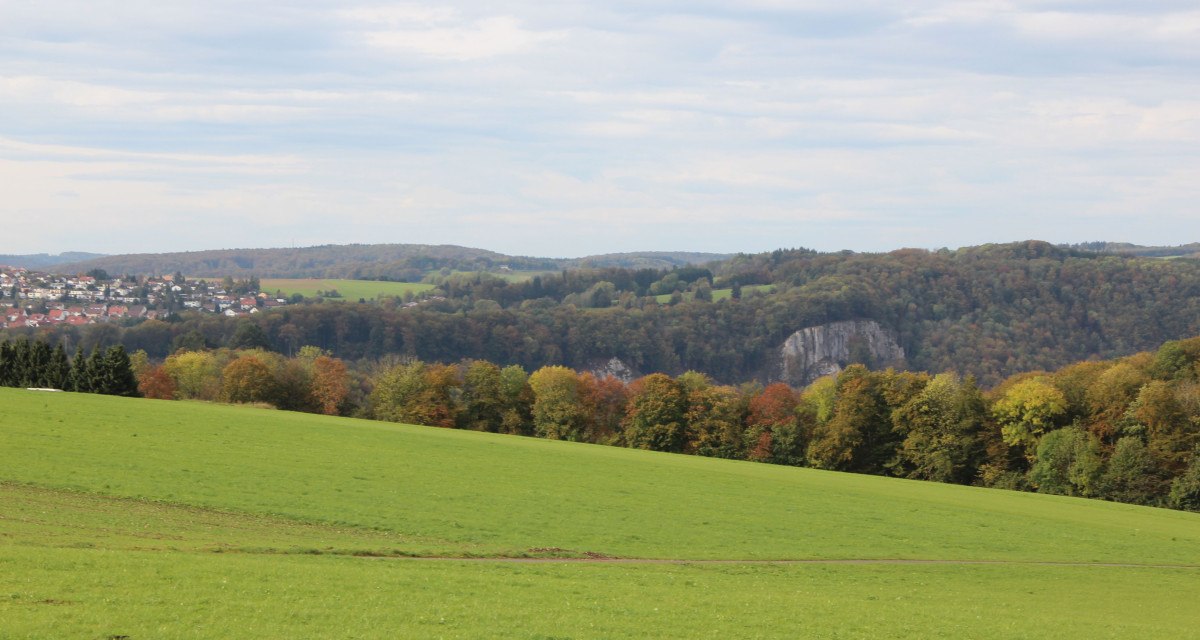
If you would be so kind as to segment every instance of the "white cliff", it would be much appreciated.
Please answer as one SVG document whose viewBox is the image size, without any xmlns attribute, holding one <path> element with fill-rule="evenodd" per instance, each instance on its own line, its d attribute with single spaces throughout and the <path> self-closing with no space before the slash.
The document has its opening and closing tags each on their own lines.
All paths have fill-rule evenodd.
<svg viewBox="0 0 1200 640">
<path fill-rule="evenodd" d="M 853 361 L 868 364 L 873 367 L 894 366 L 903 366 L 905 354 L 892 332 L 872 320 L 849 320 L 801 329 L 790 336 L 779 349 L 780 365 L 779 376 L 782 381 L 794 386 L 805 386 L 821 376 L 837 373 Z"/>
</svg>

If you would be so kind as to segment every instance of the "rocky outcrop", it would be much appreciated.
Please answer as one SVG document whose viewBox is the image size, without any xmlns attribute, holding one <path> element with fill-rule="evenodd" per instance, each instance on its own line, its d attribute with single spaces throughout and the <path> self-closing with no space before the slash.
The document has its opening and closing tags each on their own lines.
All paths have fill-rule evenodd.
<svg viewBox="0 0 1200 640">
<path fill-rule="evenodd" d="M 610 377 L 615 378 L 625 383 L 629 383 L 638 377 L 636 373 L 620 359 L 616 357 L 609 358 L 611 359 L 593 362 L 585 369 L 598 378 L 605 378 Z"/>
<path fill-rule="evenodd" d="M 779 349 L 779 380 L 794 386 L 805 386 L 820 377 L 836 373 L 852 363 L 862 363 L 874 368 L 890 366 L 903 367 L 905 355 L 894 334 L 873 320 L 849 320 L 801 329 L 790 336 Z"/>
</svg>

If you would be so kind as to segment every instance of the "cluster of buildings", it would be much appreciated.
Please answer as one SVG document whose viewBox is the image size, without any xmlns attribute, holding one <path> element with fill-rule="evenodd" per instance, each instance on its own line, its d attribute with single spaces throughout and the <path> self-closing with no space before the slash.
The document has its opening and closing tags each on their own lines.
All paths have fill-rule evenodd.
<svg viewBox="0 0 1200 640">
<path fill-rule="evenodd" d="M 33 307 L 12 307 L 4 309 L 1 326 L 8 328 L 39 327 L 48 325 L 61 324 L 76 326 L 117 320 L 160 317 L 166 313 L 148 309 L 142 305 L 117 305 L 95 304 L 84 306 L 69 306 L 61 302 L 51 302 L 46 304 L 45 312 L 38 311 Z"/>
<path fill-rule="evenodd" d="M 245 316 L 268 309 L 286 305 L 289 301 L 256 291 L 233 292 L 221 281 L 187 280 L 179 276 L 140 278 L 129 280 L 119 278 L 99 279 L 92 275 L 59 275 L 37 272 L 22 268 L 0 266 L 0 328 L 38 327 L 57 324 L 80 325 L 114 321 L 160 318 L 185 310 L 222 314 L 231 317 Z"/>
</svg>

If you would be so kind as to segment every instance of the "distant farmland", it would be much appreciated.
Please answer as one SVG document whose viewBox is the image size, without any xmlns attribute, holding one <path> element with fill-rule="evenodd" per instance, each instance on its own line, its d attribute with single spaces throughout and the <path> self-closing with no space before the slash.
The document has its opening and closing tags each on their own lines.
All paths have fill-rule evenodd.
<svg viewBox="0 0 1200 640">
<path fill-rule="evenodd" d="M 369 300 L 384 296 L 401 296 L 409 292 L 416 294 L 433 289 L 433 285 L 421 283 L 339 279 L 299 279 L 268 278 L 260 280 L 261 290 L 268 293 L 282 292 L 285 297 L 298 293 L 308 297 L 318 296 L 318 291 L 325 292 L 336 290 L 344 299 L 355 301 L 361 298 Z"/>
<path fill-rule="evenodd" d="M 656 638 L 1168 638 L 1193 637 L 1200 621 L 1194 602 L 1200 574 L 1200 515 L 1104 502 L 472 432 L 410 426 L 233 406 L 0 390 L 0 617 L 3 637 Z"/>
<path fill-rule="evenodd" d="M 770 284 L 763 285 L 747 285 L 743 287 L 743 295 L 747 295 L 751 293 L 758 292 L 766 294 L 773 293 L 775 286 Z M 712 300 L 715 302 L 732 298 L 732 288 L 712 289 Z M 654 297 L 656 301 L 663 304 L 668 303 L 674 294 L 661 294 Z M 691 300 L 694 295 L 690 292 L 686 292 L 682 294 L 683 300 Z"/>
</svg>

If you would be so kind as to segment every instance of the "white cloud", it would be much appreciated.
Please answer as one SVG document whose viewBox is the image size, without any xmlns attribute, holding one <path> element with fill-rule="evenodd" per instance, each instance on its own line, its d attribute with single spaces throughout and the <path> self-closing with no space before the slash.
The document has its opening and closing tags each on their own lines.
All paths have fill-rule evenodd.
<svg viewBox="0 0 1200 640">
<path fill-rule="evenodd" d="M 58 162 L 71 169 L 56 173 L 61 177 L 69 177 L 81 167 L 88 167 L 87 173 L 110 173 L 134 168 L 138 171 L 168 165 L 176 169 L 196 169 L 213 172 L 227 172 L 262 175 L 267 174 L 293 173 L 303 170 L 306 161 L 296 156 L 222 155 L 142 152 L 126 150 L 30 143 L 0 136 L 0 157 L 26 163 L 50 166 Z M 15 181 L 8 184 L 20 184 Z"/>
<path fill-rule="evenodd" d="M 98 108 L 121 107 L 136 104 L 154 103 L 163 101 L 167 96 L 166 92 L 132 90 L 119 87 L 36 76 L 0 76 L 0 100 L 8 102 L 24 102 L 37 104 L 52 103 L 80 107 Z"/>
<path fill-rule="evenodd" d="M 456 10 L 446 7 L 432 7 L 417 5 L 403 5 L 386 7 L 366 7 L 344 11 L 339 14 L 356 29 L 353 33 L 369 46 L 395 53 L 410 53 L 431 58 L 460 61 L 476 60 L 533 51 L 541 44 L 566 38 L 565 31 L 542 31 L 525 28 L 519 18 L 506 15 L 490 16 L 468 21 Z"/>
</svg>

